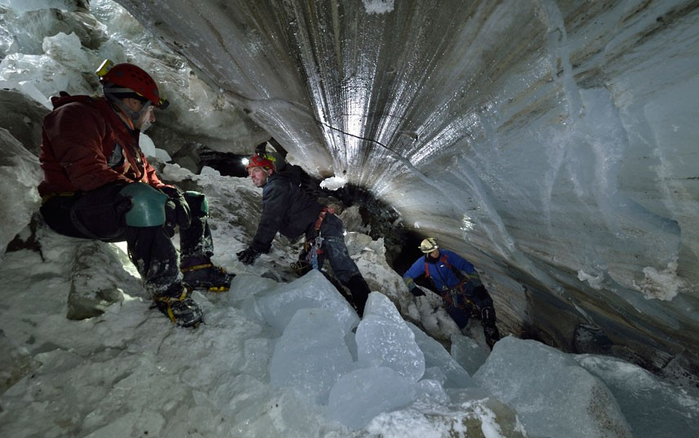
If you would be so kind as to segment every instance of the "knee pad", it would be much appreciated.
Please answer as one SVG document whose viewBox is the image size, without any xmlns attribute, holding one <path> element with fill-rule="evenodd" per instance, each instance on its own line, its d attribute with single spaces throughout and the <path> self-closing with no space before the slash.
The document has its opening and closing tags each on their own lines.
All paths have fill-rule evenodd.
<svg viewBox="0 0 699 438">
<path fill-rule="evenodd" d="M 190 207 L 191 213 L 198 217 L 207 217 L 209 214 L 209 208 L 208 201 L 205 195 L 201 193 L 194 191 L 186 191 L 184 194 L 186 200 Z"/>
<path fill-rule="evenodd" d="M 149 227 L 160 226 L 166 223 L 165 203 L 169 200 L 167 195 L 145 183 L 131 183 L 124 187 L 119 193 L 123 196 L 131 199 L 132 205 L 125 215 L 126 225 L 133 227 Z"/>
</svg>

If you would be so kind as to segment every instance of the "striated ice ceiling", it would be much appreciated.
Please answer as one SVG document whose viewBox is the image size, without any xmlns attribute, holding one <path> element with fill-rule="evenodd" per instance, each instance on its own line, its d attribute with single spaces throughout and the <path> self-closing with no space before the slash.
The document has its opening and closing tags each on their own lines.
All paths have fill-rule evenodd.
<svg viewBox="0 0 699 438">
<path fill-rule="evenodd" d="M 698 313 L 699 256 L 699 4 L 693 1 L 417 0 L 161 0 L 116 0 L 169 47 L 189 61 L 199 78 L 220 92 L 217 97 L 238 108 L 283 145 L 292 161 L 317 177 L 340 176 L 369 191 L 401 214 L 403 226 L 440 239 L 444 246 L 462 253 L 479 268 L 496 302 L 503 331 L 536 338 L 567 351 L 610 353 L 667 373 L 699 367 Z M 251 152 L 232 135 L 228 138 L 233 152 Z"/>
</svg>

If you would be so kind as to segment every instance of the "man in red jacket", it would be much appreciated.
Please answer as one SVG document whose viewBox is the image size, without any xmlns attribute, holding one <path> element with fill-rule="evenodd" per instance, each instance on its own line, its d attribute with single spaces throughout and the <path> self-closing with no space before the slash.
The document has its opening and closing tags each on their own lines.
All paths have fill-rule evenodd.
<svg viewBox="0 0 699 438">
<path fill-rule="evenodd" d="M 154 108 L 165 109 L 169 103 L 160 96 L 157 85 L 148 73 L 133 64 L 116 64 L 106 61 L 98 70 L 105 97 L 71 96 L 63 92 L 60 97 L 51 98 L 55 109 L 44 118 L 40 159 L 45 179 L 38 187 L 42 200 L 41 213 L 48 225 L 58 233 L 72 237 L 94 239 L 107 242 L 126 241 L 129 254 L 157 308 L 179 326 L 188 327 L 199 325 L 203 312 L 190 296 L 193 287 L 219 291 L 227 291 L 233 275 L 212 264 L 213 243 L 208 223 L 208 204 L 204 195 L 196 192 L 183 192 L 161 181 L 139 147 L 139 134 L 155 121 Z M 177 225 L 180 232 L 181 263 L 178 264 L 178 253 L 171 240 Z"/>
</svg>

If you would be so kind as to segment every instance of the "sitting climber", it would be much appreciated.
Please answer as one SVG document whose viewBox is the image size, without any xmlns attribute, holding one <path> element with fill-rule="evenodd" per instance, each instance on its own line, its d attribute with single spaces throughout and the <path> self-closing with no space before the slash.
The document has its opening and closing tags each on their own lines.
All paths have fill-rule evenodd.
<svg viewBox="0 0 699 438">
<path fill-rule="evenodd" d="M 335 276 L 340 283 L 349 289 L 359 315 L 362 316 L 370 290 L 358 267 L 350 257 L 344 241 L 344 226 L 341 220 L 329 209 L 323 206 L 301 189 L 296 178 L 276 171 L 274 163 L 268 154 L 257 153 L 250 158 L 246 168 L 254 185 L 263 189 L 262 204 L 263 208 L 261 218 L 255 235 L 249 247 L 237 254 L 239 260 L 248 265 L 253 264 L 260 254 L 269 252 L 273 240 L 277 232 L 292 239 L 305 234 L 310 252 L 311 262 L 314 267 L 321 268 L 326 256 Z"/>
<path fill-rule="evenodd" d="M 196 192 L 183 192 L 172 186 L 163 184 L 139 147 L 139 134 L 155 121 L 154 108 L 165 109 L 169 103 L 160 96 L 157 85 L 148 73 L 133 64 L 119 64 L 111 67 L 111 62 L 106 61 L 97 72 L 103 87 L 104 97 L 71 96 L 63 92 L 52 100 L 55 109 L 44 118 L 40 159 L 45 178 L 38 187 L 42 199 L 41 214 L 52 229 L 63 235 L 111 242 L 126 241 L 129 256 L 141 275 L 145 288 L 154 301 L 155 306 L 176 324 L 185 327 L 196 326 L 202 321 L 202 311 L 190 295 L 193 287 L 219 291 L 227 291 L 233 275 L 212 264 L 213 244 L 208 224 L 208 204 L 204 195 Z M 181 262 L 178 266 L 178 253 L 171 240 L 174 235 L 175 227 L 179 227 L 180 237 Z"/>
<path fill-rule="evenodd" d="M 415 261 L 403 277 L 411 293 L 416 296 L 424 295 L 423 291 L 415 284 L 414 279 L 423 275 L 428 278 L 441 296 L 445 309 L 461 329 L 466 326 L 471 315 L 481 318 L 485 339 L 490 348 L 501 338 L 495 323 L 496 317 L 492 298 L 482 284 L 473 265 L 463 258 L 451 251 L 440 249 L 434 238 L 428 238 L 421 242 L 420 249 L 425 255 Z"/>
</svg>

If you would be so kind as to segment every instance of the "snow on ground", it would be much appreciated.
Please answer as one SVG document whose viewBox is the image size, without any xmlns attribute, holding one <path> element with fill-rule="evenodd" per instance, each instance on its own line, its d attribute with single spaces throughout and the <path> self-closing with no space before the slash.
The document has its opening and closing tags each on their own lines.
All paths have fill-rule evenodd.
<svg viewBox="0 0 699 438">
<path fill-rule="evenodd" d="M 36 157 L 29 156 L 4 129 L 1 133 L 0 186 L 5 188 L 0 204 L 2 246 L 19 231 L 20 237 L 0 259 L 0 436 L 14 437 L 144 437 L 148 436 L 201 437 L 341 437 L 364 436 L 402 437 L 483 436 L 490 438 L 562 433 L 571 436 L 699 437 L 699 397 L 693 392 L 670 385 L 631 364 L 608 357 L 566 355 L 536 342 L 507 338 L 487 352 L 477 320 L 464 337 L 440 307 L 440 298 L 432 294 L 415 299 L 409 296 L 399 276 L 386 265 L 384 243 L 364 234 L 356 208 L 341 213 L 348 225 L 347 245 L 372 289 L 386 296 L 375 298 L 372 317 L 345 325 L 332 323 L 347 316 L 304 307 L 292 298 L 297 295 L 308 305 L 310 295 L 324 293 L 329 301 L 339 296 L 317 272 L 298 281 L 292 267 L 301 244 L 278 237 L 270 254 L 262 255 L 253 267 L 240 264 L 235 256 L 252 238 L 259 218 L 261 192 L 249 180 L 222 176 L 206 167 L 199 176 L 172 164 L 163 164 L 162 178 L 187 190 L 200 190 L 209 197 L 217 263 L 237 275 L 230 292 L 222 294 L 196 293 L 194 298 L 204 307 L 206 324 L 195 330 L 177 328 L 153 308 L 122 246 L 67 238 L 57 235 L 38 222 L 25 226 L 40 202 L 33 188 L 40 178 Z M 88 94 L 94 91 L 81 77 L 105 58 L 132 58 L 145 67 L 163 67 L 170 54 L 147 52 L 139 38 L 148 39 L 142 28 L 115 3 L 97 0 L 90 7 L 107 27 L 98 26 L 105 40 L 99 50 L 83 50 L 75 35 L 52 32 L 63 21 L 47 20 L 41 30 L 50 36 L 28 34 L 19 14 L 28 3 L 15 1 L 5 17 L 29 54 L 14 53 L 3 59 L 3 86 L 16 88 L 43 103 L 59 89 Z M 227 124 L 231 111 L 208 110 L 212 103 L 200 98 L 198 113 L 189 113 L 188 124 L 204 133 Z M 74 298 L 81 288 L 99 291 L 101 315 L 79 321 L 65 317 L 75 311 Z M 161 68 L 166 84 L 186 83 L 179 72 Z M 36 0 L 31 7 L 66 6 L 65 0 Z M 283 294 L 289 305 L 274 311 L 272 298 Z M 194 102 L 197 94 L 184 86 L 179 96 Z M 395 304 L 409 324 L 399 323 L 389 303 Z M 1 38 L 3 51 L 15 48 L 11 39 Z M 406 345 L 405 362 L 394 349 Z M 330 365 L 313 369 L 318 379 L 308 370 L 324 360 Z M 168 155 L 157 148 L 155 155 L 165 161 Z M 299 313 L 273 316 L 296 307 Z M 312 353 L 316 359 L 304 365 L 304 359 Z M 340 187 L 343 181 L 332 180 L 325 183 Z M 333 381 L 332 370 L 344 373 Z M 313 401 L 304 389 L 316 391 Z"/>
<path fill-rule="evenodd" d="M 677 438 L 698 433 L 699 397 L 661 382 L 638 367 L 609 357 L 567 355 L 536 342 L 507 337 L 490 354 L 483 346 L 479 323 L 475 322 L 463 337 L 444 313 L 434 295 L 412 299 L 399 276 L 386 265 L 383 243 L 351 229 L 347 236 L 348 248 L 374 291 L 363 320 L 359 320 L 336 289 L 316 270 L 299 279 L 290 267 L 301 245 L 277 238 L 270 253 L 248 267 L 238 262 L 234 254 L 244 248 L 256 228 L 261 192 L 246 179 L 227 177 L 207 168 L 199 176 L 170 163 L 161 171 L 164 178 L 186 189 L 203 191 L 209 197 L 216 254 L 214 261 L 236 274 L 231 291 L 221 294 L 195 292 L 195 298 L 205 310 L 205 324 L 194 330 L 177 328 L 151 306 L 136 272 L 120 245 L 67 238 L 48 230 L 40 221 L 19 233 L 27 248 L 4 253 L 0 269 L 0 359 L 2 367 L 0 426 L 2 436 L 83 437 L 185 436 L 200 437 L 341 437 L 364 436 L 405 437 L 475 436 L 498 437 L 531 436 L 566 430 L 566 436 L 621 436 L 652 437 L 670 429 Z M 75 286 L 118 291 L 119 298 L 102 315 L 82 320 L 66 319 Z M 415 325 L 403 322 L 397 310 L 440 340 L 451 339 L 451 353 Z M 343 213 L 347 223 L 359 223 L 348 216 L 357 213 L 350 208 Z M 652 408 L 659 396 L 664 409 Z M 85 255 L 94 257 L 95 264 L 84 263 Z"/>
<path fill-rule="evenodd" d="M 177 328 L 151 306 L 136 272 L 120 245 L 74 239 L 58 235 L 40 223 L 33 238 L 27 228 L 20 237 L 40 242 L 40 250 L 26 249 L 5 253 L 0 270 L 0 285 L 3 356 L 8 359 L 0 417 L 3 436 L 284 436 L 351 436 L 356 433 L 335 420 L 321 407 L 310 405 L 296 390 L 270 386 L 270 360 L 281 331 L 257 319 L 250 300 L 265 290 L 277 287 L 277 281 L 291 281 L 297 278 L 288 265 L 295 260 L 298 247 L 276 240 L 271 253 L 263 256 L 252 267 L 239 263 L 234 254 L 244 248 L 254 232 L 262 192 L 245 179 L 225 177 L 208 168 L 198 176 L 175 165 L 166 165 L 162 177 L 188 189 L 202 189 L 209 197 L 216 252 L 215 261 L 237 275 L 230 292 L 222 294 L 195 293 L 195 298 L 206 311 L 205 324 L 195 330 Z M 393 298 L 406 293 L 399 276 L 386 265 L 381 242 L 352 233 L 349 246 L 366 272 L 373 288 Z M 69 292 L 78 275 L 90 275 L 79 283 L 95 289 L 118 287 L 124 299 L 108 307 L 103 315 L 80 321 L 66 319 Z M 78 254 L 96 245 L 95 265 L 88 273 L 76 271 Z"/>
</svg>

